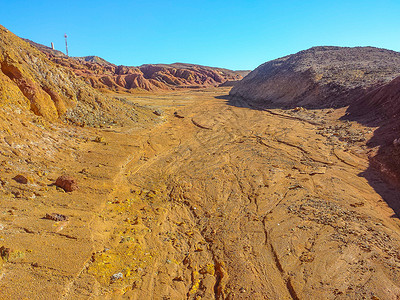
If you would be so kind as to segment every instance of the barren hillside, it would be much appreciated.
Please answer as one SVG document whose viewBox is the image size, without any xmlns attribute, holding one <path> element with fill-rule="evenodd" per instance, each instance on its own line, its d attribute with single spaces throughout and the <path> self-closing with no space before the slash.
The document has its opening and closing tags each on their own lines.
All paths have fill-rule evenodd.
<svg viewBox="0 0 400 300">
<path fill-rule="evenodd" d="M 0 62 L 1 68 L 0 72 L 1 84 L 0 90 L 2 97 L 2 106 L 6 104 L 12 108 L 17 105 L 25 111 L 29 111 L 50 121 L 62 120 L 82 125 L 98 126 L 107 124 L 129 122 L 137 120 L 140 109 L 136 111 L 132 104 L 126 104 L 117 97 L 108 97 L 98 92 L 69 70 L 52 62 L 41 52 L 3 27 L 0 26 Z"/>
<path fill-rule="evenodd" d="M 232 97 L 241 98 L 254 105 L 263 106 L 293 107 L 297 106 L 314 107 L 339 107 L 348 105 L 358 98 L 377 86 L 388 82 L 400 75 L 400 53 L 388 50 L 370 47 L 357 47 L 353 48 L 341 47 L 316 47 L 264 63 L 253 71 L 234 87 L 230 93 Z"/>
</svg>

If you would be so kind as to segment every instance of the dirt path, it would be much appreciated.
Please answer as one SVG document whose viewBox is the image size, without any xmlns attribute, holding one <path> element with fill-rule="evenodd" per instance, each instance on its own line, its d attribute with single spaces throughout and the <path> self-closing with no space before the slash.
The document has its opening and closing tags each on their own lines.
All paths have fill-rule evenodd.
<svg viewBox="0 0 400 300">
<path fill-rule="evenodd" d="M 87 298 L 176 299 L 389 299 L 400 298 L 400 245 L 399 222 L 388 205 L 361 174 L 369 167 L 365 142 L 354 142 L 348 138 L 362 132 L 368 137 L 368 129 L 337 121 L 335 113 L 325 111 L 305 112 L 257 111 L 239 103 L 234 106 L 214 97 L 227 93 L 226 88 L 194 91 L 184 91 L 163 95 L 132 96 L 132 101 L 163 110 L 165 122 L 151 128 L 100 132 L 111 145 L 104 145 L 104 153 L 92 157 L 104 162 L 109 179 L 102 178 L 108 192 L 102 200 L 97 200 L 96 213 L 89 224 L 93 253 L 64 284 L 62 295 L 65 299 Z M 394 190 L 389 197 L 398 197 Z"/>
</svg>

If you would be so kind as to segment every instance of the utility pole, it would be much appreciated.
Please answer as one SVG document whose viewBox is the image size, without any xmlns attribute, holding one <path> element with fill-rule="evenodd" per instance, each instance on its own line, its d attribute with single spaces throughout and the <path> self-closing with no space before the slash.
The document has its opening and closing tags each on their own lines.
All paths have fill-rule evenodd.
<svg viewBox="0 0 400 300">
<path fill-rule="evenodd" d="M 66 55 L 69 56 L 68 53 L 68 48 L 67 39 L 67 35 L 65 32 L 64 37 L 65 37 L 66 51 Z"/>
</svg>

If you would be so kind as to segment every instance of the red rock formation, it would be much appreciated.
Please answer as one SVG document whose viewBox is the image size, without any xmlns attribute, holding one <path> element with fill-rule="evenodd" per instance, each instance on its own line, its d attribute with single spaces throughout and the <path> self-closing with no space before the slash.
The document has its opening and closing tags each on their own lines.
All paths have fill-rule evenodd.
<svg viewBox="0 0 400 300">
<path fill-rule="evenodd" d="M 227 81 L 237 81 L 243 78 L 249 71 L 233 71 L 226 69 L 209 67 L 191 64 L 176 63 L 168 65 L 166 64 L 147 64 L 139 67 L 117 66 L 95 56 L 82 57 L 74 58 L 65 56 L 60 52 L 39 44 L 31 42 L 32 45 L 36 47 L 47 55 L 49 59 L 58 64 L 69 68 L 77 75 L 82 78 L 93 87 L 99 89 L 108 89 L 114 91 L 122 91 L 129 92 L 137 89 L 149 91 L 164 90 L 169 90 L 177 88 L 193 88 L 213 86 L 218 86 Z"/>
</svg>

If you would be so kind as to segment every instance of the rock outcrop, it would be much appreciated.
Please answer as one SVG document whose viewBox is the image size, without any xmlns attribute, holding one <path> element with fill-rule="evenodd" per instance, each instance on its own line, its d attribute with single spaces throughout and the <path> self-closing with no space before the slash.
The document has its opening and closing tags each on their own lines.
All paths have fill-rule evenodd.
<svg viewBox="0 0 400 300">
<path fill-rule="evenodd" d="M 264 63 L 249 74 L 231 90 L 230 96 L 243 99 L 256 106 L 267 106 L 290 107 L 298 106 L 313 107 L 335 107 L 346 106 L 375 88 L 390 81 L 400 75 L 400 53 L 388 50 L 370 47 L 357 47 L 353 48 L 343 47 L 316 47 Z"/>
<path fill-rule="evenodd" d="M 146 64 L 138 67 L 118 66 L 108 62 L 101 58 L 96 56 L 76 57 L 68 57 L 60 52 L 39 44 L 28 41 L 35 47 L 46 54 L 51 61 L 68 68 L 95 88 L 103 90 L 108 90 L 121 92 L 131 92 L 135 90 L 157 91 L 158 90 L 171 90 L 177 88 L 196 88 L 212 86 L 218 86 L 228 81 L 239 81 L 250 71 L 234 71 L 226 69 L 210 67 L 192 64 L 177 63 L 173 64 Z"/>
</svg>

